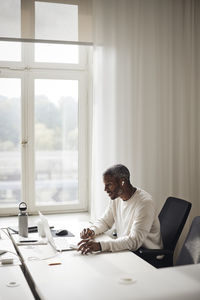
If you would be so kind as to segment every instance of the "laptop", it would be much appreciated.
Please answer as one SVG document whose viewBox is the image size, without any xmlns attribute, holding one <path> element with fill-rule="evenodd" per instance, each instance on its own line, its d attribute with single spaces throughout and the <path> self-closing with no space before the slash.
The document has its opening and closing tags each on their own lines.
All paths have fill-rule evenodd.
<svg viewBox="0 0 200 300">
<path fill-rule="evenodd" d="M 39 213 L 40 219 L 42 223 L 45 234 L 47 239 L 49 243 L 53 248 L 56 251 L 60 252 L 65 251 L 76 250 L 77 248 L 77 241 L 75 237 L 59 237 L 53 238 L 53 236 L 49 226 L 47 218 L 40 212 Z"/>
</svg>

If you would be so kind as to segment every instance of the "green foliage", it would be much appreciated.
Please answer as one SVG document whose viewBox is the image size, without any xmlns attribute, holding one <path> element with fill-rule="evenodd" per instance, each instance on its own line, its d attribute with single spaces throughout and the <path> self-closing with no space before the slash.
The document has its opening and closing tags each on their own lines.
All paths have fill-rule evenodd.
<svg viewBox="0 0 200 300">
<path fill-rule="evenodd" d="M 2 147 L 5 148 L 5 143 L 9 141 L 10 142 L 9 149 L 11 144 L 12 144 L 14 148 L 18 146 L 19 144 L 20 139 L 20 135 L 21 119 L 20 121 L 21 113 L 19 99 L 15 98 L 11 98 L 9 99 L 2 96 L 0 96 L 0 140 L 3 144 L 4 142 L 4 147 L 0 145 L 0 147 L 3 151 Z"/>
<path fill-rule="evenodd" d="M 35 98 L 35 146 L 37 150 L 76 150 L 78 147 L 78 105 L 73 98 L 67 97 L 62 97 L 58 103 L 51 102 L 47 97 L 42 95 Z M 14 98 L 7 98 L 0 95 L 0 151 L 7 151 L 16 149 L 19 145 L 20 139 L 20 135 L 21 117 L 20 112 L 21 110 L 20 99 Z"/>
</svg>

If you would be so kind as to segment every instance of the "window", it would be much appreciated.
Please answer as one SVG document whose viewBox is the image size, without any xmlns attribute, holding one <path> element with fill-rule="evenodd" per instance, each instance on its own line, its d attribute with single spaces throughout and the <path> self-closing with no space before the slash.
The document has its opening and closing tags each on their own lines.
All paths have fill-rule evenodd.
<svg viewBox="0 0 200 300">
<path fill-rule="evenodd" d="M 35 79 L 35 88 L 34 92 L 35 98 L 35 176 L 36 202 L 40 203 L 49 201 L 53 202 L 62 203 L 78 200 L 78 114 L 78 80 L 40 79 Z"/>
<path fill-rule="evenodd" d="M 6 206 L 10 204 L 18 202 L 21 197 L 21 151 L 20 147 L 21 133 L 21 80 L 14 78 L 0 78 L 0 129 L 1 127 L 0 136 L 0 200 L 1 206 Z"/>
<path fill-rule="evenodd" d="M 0 207 L 2 214 L 18 212 L 18 202 L 23 201 L 27 203 L 29 213 L 39 211 L 57 211 L 81 210 L 86 209 L 88 196 L 87 182 L 88 174 L 88 146 L 89 142 L 88 129 L 89 120 L 88 111 L 88 72 L 89 68 L 88 63 L 89 50 L 87 46 L 81 46 L 70 44 L 15 42 L 0 41 L 0 48 L 0 174 Z M 43 40 L 43 34 L 50 39 L 58 37 L 59 41 L 63 38 L 73 40 L 78 40 L 78 5 L 66 4 L 62 1 L 48 2 L 28 0 L 34 2 L 35 18 L 35 37 Z M 6 16 L 0 22 L 6 27 L 14 28 L 20 32 L 21 5 L 26 2 L 17 0 L 9 0 L 0 3 L 0 16 Z M 68 32 L 64 30 L 62 26 L 73 29 Z M 53 16 L 57 22 L 52 23 Z"/>
<path fill-rule="evenodd" d="M 0 4 L 0 36 L 3 37 L 18 37 L 18 39 L 21 35 L 21 1 L 19 0 L 9 0 L 5 1 L 1 1 Z M 4 42 L 0 42 L 0 61 L 20 61 L 21 59 L 21 47 L 20 43 Z"/>
<path fill-rule="evenodd" d="M 38 39 L 61 40 L 78 41 L 78 5 L 68 5 L 61 3 L 37 2 L 36 0 L 35 7 L 35 38 Z M 78 63 L 78 46 L 74 45 L 57 45 L 35 44 L 35 60 L 38 62 L 73 63 Z M 54 20 L 54 22 L 51 21 Z"/>
</svg>

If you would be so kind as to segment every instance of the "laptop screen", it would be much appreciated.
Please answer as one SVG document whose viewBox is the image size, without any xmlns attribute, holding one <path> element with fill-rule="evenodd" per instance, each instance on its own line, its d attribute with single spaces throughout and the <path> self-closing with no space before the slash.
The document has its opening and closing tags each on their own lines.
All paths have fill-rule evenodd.
<svg viewBox="0 0 200 300">
<path fill-rule="evenodd" d="M 48 222 L 47 218 L 39 211 L 40 220 L 41 220 L 45 234 L 48 241 L 55 250 L 56 250 L 56 246 L 54 241 L 52 235 Z"/>
</svg>

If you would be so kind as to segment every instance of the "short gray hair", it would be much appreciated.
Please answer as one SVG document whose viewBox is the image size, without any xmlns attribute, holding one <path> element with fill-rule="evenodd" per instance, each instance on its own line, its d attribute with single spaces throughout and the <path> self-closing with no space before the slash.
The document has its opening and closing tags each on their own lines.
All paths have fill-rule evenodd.
<svg viewBox="0 0 200 300">
<path fill-rule="evenodd" d="M 106 170 L 103 174 L 103 176 L 107 175 L 112 176 L 116 178 L 120 178 L 118 179 L 124 178 L 128 180 L 129 182 L 130 178 L 130 173 L 128 169 L 128 168 L 121 164 L 118 164 L 114 165 Z"/>
</svg>

